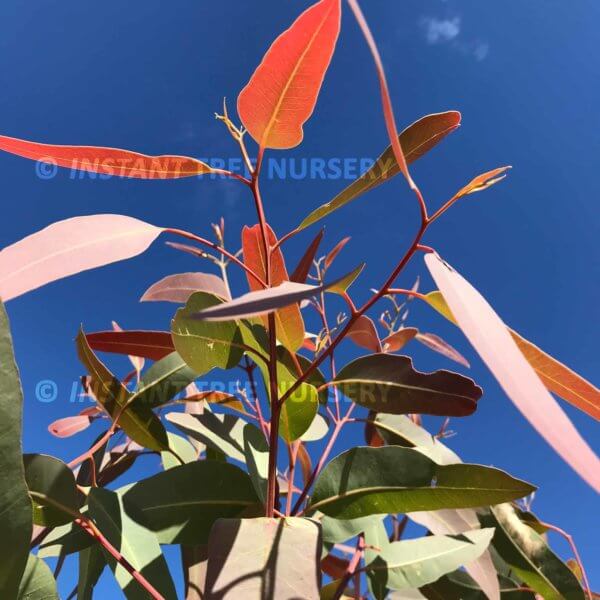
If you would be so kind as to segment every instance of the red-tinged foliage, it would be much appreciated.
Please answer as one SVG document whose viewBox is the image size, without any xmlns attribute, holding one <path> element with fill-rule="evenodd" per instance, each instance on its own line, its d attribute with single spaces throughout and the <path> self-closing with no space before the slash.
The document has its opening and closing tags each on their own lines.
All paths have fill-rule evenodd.
<svg viewBox="0 0 600 600">
<path fill-rule="evenodd" d="M 308 247 L 298 264 L 296 268 L 290 277 L 290 281 L 301 283 L 305 283 L 308 277 L 310 271 L 313 266 L 313 262 L 315 258 L 324 235 L 324 229 L 321 229 Z"/>
<path fill-rule="evenodd" d="M 305 335 L 304 322 L 298 305 L 292 305 L 281 309 L 276 312 L 276 319 L 277 335 L 286 348 L 293 352 L 299 349 L 303 345 Z M 242 234 L 242 246 L 244 258 L 244 263 L 262 279 L 267 281 L 266 264 L 266 259 L 261 238 L 261 229 L 259 224 L 252 227 L 244 227 Z M 284 258 L 280 248 L 271 253 L 271 265 L 270 282 L 271 286 L 277 286 L 289 280 Z M 247 276 L 249 286 L 251 291 L 257 291 L 261 288 L 254 278 Z M 277 241 L 275 234 L 269 226 L 268 233 L 270 246 L 274 246 Z M 267 316 L 262 319 L 267 324 Z"/>
<path fill-rule="evenodd" d="M 126 150 L 112 148 L 87 146 L 50 145 L 0 135 L 0 149 L 18 156 L 78 171 L 90 172 L 113 177 L 144 179 L 174 179 L 201 175 L 214 172 L 208 165 L 191 157 L 170 155 L 150 156 Z"/>
<path fill-rule="evenodd" d="M 156 361 L 175 351 L 170 333 L 157 331 L 106 331 L 86 334 L 86 338 L 91 348 L 96 351 L 141 357 Z"/>
<path fill-rule="evenodd" d="M 238 98 L 238 112 L 244 125 L 261 148 L 287 149 L 297 146 L 303 139 L 303 125 L 313 113 L 321 86 L 332 57 L 340 30 L 341 0 L 321 0 L 303 13 L 288 30 L 279 36 L 268 51 L 263 60 Z"/>
</svg>

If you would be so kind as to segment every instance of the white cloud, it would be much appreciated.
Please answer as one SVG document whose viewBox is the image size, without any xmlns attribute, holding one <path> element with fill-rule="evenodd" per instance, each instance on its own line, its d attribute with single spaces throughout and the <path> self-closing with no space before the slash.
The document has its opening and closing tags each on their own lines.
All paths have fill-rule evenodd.
<svg viewBox="0 0 600 600">
<path fill-rule="evenodd" d="M 435 44 L 448 42 L 453 40 L 460 34 L 461 28 L 461 21 L 460 17 L 455 17 L 451 19 L 439 19 L 431 17 L 424 17 L 421 21 L 425 29 L 426 40 L 430 44 Z"/>
<path fill-rule="evenodd" d="M 477 43 L 473 51 L 473 54 L 478 61 L 483 61 L 487 56 L 489 52 L 489 44 L 481 42 Z"/>
</svg>

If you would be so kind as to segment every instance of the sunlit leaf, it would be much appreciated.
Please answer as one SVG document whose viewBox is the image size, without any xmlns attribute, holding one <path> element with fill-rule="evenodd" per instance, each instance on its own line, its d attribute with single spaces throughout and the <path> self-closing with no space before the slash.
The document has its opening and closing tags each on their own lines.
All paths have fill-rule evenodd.
<svg viewBox="0 0 600 600">
<path fill-rule="evenodd" d="M 196 292 L 200 291 L 212 294 L 225 299 L 230 299 L 230 294 L 224 281 L 216 275 L 204 273 L 182 273 L 184 274 L 171 275 L 162 279 L 148 288 L 140 300 L 141 302 L 162 301 L 185 304 L 191 295 Z"/>
<path fill-rule="evenodd" d="M 222 598 L 318 598 L 320 585 L 320 558 L 321 550 L 320 527 L 316 522 L 308 519 L 289 517 L 285 519 L 229 519 L 217 521 L 211 532 L 208 547 L 208 565 L 206 583 L 206 600 Z"/>
<path fill-rule="evenodd" d="M 600 461 L 580 435 L 555 399 L 550 395 L 510 335 L 506 326 L 479 292 L 435 254 L 431 253 L 425 256 L 425 262 L 463 332 L 495 376 L 506 393 L 535 428 L 575 471 L 596 490 L 600 492 Z"/>
<path fill-rule="evenodd" d="M 453 347 L 439 336 L 431 333 L 419 333 L 414 337 L 419 342 L 434 351 L 470 369 L 470 363 Z"/>
<path fill-rule="evenodd" d="M 298 304 L 291 304 L 276 311 L 275 317 L 277 337 L 285 347 L 292 351 L 298 350 L 303 343 L 305 334 L 304 322 Z M 242 234 L 242 245 L 245 265 L 256 273 L 263 281 L 267 281 L 266 262 L 260 224 L 252 227 L 244 227 Z M 288 274 L 281 249 L 280 247 L 271 253 L 270 263 L 271 267 L 270 284 L 275 287 L 289 280 Z M 262 289 L 254 278 L 247 274 L 248 283 L 251 291 L 258 291 Z M 267 225 L 268 243 L 273 247 L 277 240 L 275 235 L 271 228 Z M 264 325 L 268 324 L 266 315 L 263 319 Z"/>
<path fill-rule="evenodd" d="M 543 538 L 532 529 L 520 521 L 513 508 L 509 504 L 494 507 L 481 516 L 483 526 L 496 527 L 493 541 L 494 547 L 513 572 L 546 600 L 561 600 L 565 598 L 576 600 L 584 600 L 585 594 L 575 575 L 571 571 L 551 550 Z"/>
<path fill-rule="evenodd" d="M 383 352 L 396 352 L 401 349 L 419 333 L 418 329 L 410 327 L 406 327 L 401 329 L 382 340 Z"/>
<path fill-rule="evenodd" d="M 248 423 L 243 430 L 243 443 L 245 462 L 254 487 L 259 498 L 263 504 L 266 502 L 268 469 L 269 459 L 269 448 L 264 435 L 258 428 Z"/>
<path fill-rule="evenodd" d="M 124 495 L 124 503 L 130 502 L 141 510 L 146 526 L 156 533 L 161 544 L 185 544 L 196 545 L 206 543 L 213 523 L 220 518 L 234 518 L 259 502 L 249 476 L 231 463 L 204 460 L 176 467 L 135 483 Z M 198 483 L 205 482 L 205 486 Z"/>
<path fill-rule="evenodd" d="M 130 564 L 148 580 L 166 600 L 176 600 L 177 596 L 168 568 L 155 535 L 139 523 L 141 517 L 132 518 L 131 514 L 136 508 L 131 506 L 124 506 L 122 496 L 106 489 L 92 488 L 88 498 L 90 516 L 103 534 L 113 546 L 117 548 Z M 136 582 L 130 573 L 117 563 L 115 559 L 110 553 L 106 552 L 106 559 L 127 599 L 132 600 L 145 600 L 149 593 Z"/>
<path fill-rule="evenodd" d="M 351 239 L 350 237 L 345 237 L 327 254 L 325 258 L 324 265 L 327 270 L 335 260 L 339 254 Z"/>
<path fill-rule="evenodd" d="M 172 332 L 174 345 L 179 354 L 194 371 L 200 376 L 216 368 L 227 369 L 235 367 L 241 359 L 243 354 L 243 347 L 238 325 L 230 320 L 222 323 L 216 323 L 200 320 L 194 317 L 201 311 L 210 310 L 209 306 L 217 308 L 228 305 L 215 296 L 202 292 L 197 292 L 190 297 L 185 307 L 178 310 L 172 322 Z"/>
<path fill-rule="evenodd" d="M 329 462 L 317 479 L 309 506 L 310 510 L 318 510 L 331 517 L 343 519 L 352 519 L 375 514 L 401 513 L 448 508 L 462 508 L 484 506 L 523 497 L 535 490 L 533 486 L 494 468 L 467 464 L 439 465 L 416 450 L 394 446 L 379 448 L 358 447 L 343 453 Z"/>
<path fill-rule="evenodd" d="M 482 174 L 473 179 L 468 185 L 464 187 L 454 196 L 452 200 L 457 200 L 463 197 L 486 189 L 497 183 L 506 177 L 506 172 L 512 167 L 508 166 L 498 168 Z"/>
<path fill-rule="evenodd" d="M 51 571 L 47 564 L 41 559 L 30 553 L 17 594 L 10 597 L 18 600 L 59 600 L 56 583 Z M 6 593 L 6 589 L 2 588 L 3 595 Z"/>
<path fill-rule="evenodd" d="M 159 156 L 150 156 L 126 150 L 112 148 L 88 146 L 49 145 L 0 135 L 0 150 L 26 158 L 78 171 L 97 173 L 108 176 L 123 177 L 142 179 L 171 179 L 196 176 L 213 172 L 208 165 L 190 157 L 165 155 Z"/>
<path fill-rule="evenodd" d="M 303 13 L 292 26 L 275 40 L 247 85 L 240 94 L 238 100 L 238 112 L 245 127 L 262 148 L 288 149 L 296 146 L 303 140 L 303 126 L 313 112 L 322 83 L 334 51 L 340 28 L 341 5 L 340 0 L 321 0 Z"/>
<path fill-rule="evenodd" d="M 68 438 L 87 429 L 92 421 L 92 419 L 87 416 L 78 415 L 76 416 L 66 417 L 55 421 L 49 425 L 48 429 L 51 434 L 59 438 Z"/>
<path fill-rule="evenodd" d="M 600 390 L 571 369 L 508 327 L 509 332 L 526 359 L 533 368 L 548 390 L 552 392 L 598 420 L 600 420 Z M 424 300 L 444 317 L 455 324 L 457 324 L 442 294 L 437 290 L 424 296 Z"/>
<path fill-rule="evenodd" d="M 23 573 L 28 561 L 29 547 L 32 531 L 32 508 L 26 485 L 22 457 L 21 435 L 22 431 L 22 411 L 23 399 L 20 379 L 15 361 L 9 322 L 3 303 L 0 300 L 0 489 L 0 506 L 4 507 L 0 512 L 0 529 L 3 533 L 0 537 L 0 589 L 8 597 L 15 597 Z"/>
<path fill-rule="evenodd" d="M 361 315 L 356 321 L 346 336 L 349 338 L 359 346 L 376 353 L 382 351 L 382 346 L 375 325 L 371 319 L 365 315 Z"/>
<path fill-rule="evenodd" d="M 50 456 L 37 454 L 26 454 L 23 458 L 25 469 L 25 476 L 30 495 L 33 502 L 33 520 L 36 525 L 49 526 L 53 527 L 65 524 L 73 520 L 73 516 L 68 511 L 79 513 L 79 507 L 75 479 L 71 470 L 61 461 Z"/>
<path fill-rule="evenodd" d="M 387 354 L 373 354 L 355 360 L 343 368 L 332 382 L 347 396 L 357 403 L 377 412 L 400 414 L 418 413 L 445 416 L 465 416 L 475 412 L 482 390 L 471 379 L 449 371 L 438 371 L 431 373 L 422 373 L 414 369 L 412 361 L 409 357 Z"/>
<path fill-rule="evenodd" d="M 428 115 L 413 123 L 400 134 L 399 140 L 408 165 L 420 158 L 460 126 L 461 116 L 459 112 L 453 111 Z M 297 229 L 303 229 L 323 218 L 338 209 L 399 174 L 400 169 L 394 156 L 393 147 L 389 146 L 370 169 L 329 202 L 319 207 L 303 220 Z"/>
<path fill-rule="evenodd" d="M 382 520 L 383 516 L 374 515 L 350 520 L 337 519 L 325 516 L 320 520 L 322 531 L 323 541 L 334 544 L 346 542 Z"/>
<path fill-rule="evenodd" d="M 477 558 L 485 551 L 491 540 L 494 533 L 493 529 L 478 529 L 471 531 L 465 532 L 459 536 L 445 536 L 435 535 L 418 539 L 402 541 L 387 544 L 377 554 L 377 558 L 366 567 L 368 571 L 382 572 L 388 588 L 397 590 L 417 588 L 435 581 L 444 575 Z"/>
<path fill-rule="evenodd" d="M 163 469 L 167 470 L 179 466 L 182 460 L 184 464 L 194 462 L 198 458 L 196 450 L 192 443 L 185 438 L 169 431 L 168 433 L 169 446 L 172 452 L 163 451 L 161 454 L 161 460 Z"/>
<path fill-rule="evenodd" d="M 49 283 L 77 273 L 133 257 L 145 251 L 160 234 L 164 230 L 134 218 L 120 215 L 95 215 L 73 218 L 55 223 L 38 232 L 31 235 L 0 251 L 0 296 L 5 302 Z"/>
<path fill-rule="evenodd" d="M 103 352 L 138 356 L 157 361 L 169 355 L 175 350 L 170 332 L 152 331 L 105 331 L 85 334 L 91 349 L 99 352 Z"/>
<path fill-rule="evenodd" d="M 347 275 L 343 277 L 339 280 L 330 285 L 326 291 L 337 294 L 342 296 L 346 293 L 348 289 L 356 280 L 360 275 L 367 263 L 363 263 L 360 265 Z"/>
<path fill-rule="evenodd" d="M 90 347 L 82 329 L 77 336 L 77 348 L 79 359 L 86 368 L 90 376 L 97 401 L 113 419 L 119 417 L 118 423 L 131 439 L 145 447 L 159 452 L 168 449 L 168 444 L 166 432 L 161 422 L 148 406 L 136 405 L 126 407 L 131 395 L 125 386 L 116 378 L 110 372 L 94 353 Z"/>
</svg>

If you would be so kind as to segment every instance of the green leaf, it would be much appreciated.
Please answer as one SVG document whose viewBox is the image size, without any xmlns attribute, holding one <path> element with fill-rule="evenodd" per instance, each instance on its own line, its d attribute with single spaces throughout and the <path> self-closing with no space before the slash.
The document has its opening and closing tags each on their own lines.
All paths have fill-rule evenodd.
<svg viewBox="0 0 600 600">
<path fill-rule="evenodd" d="M 157 589 L 166 600 L 177 600 L 175 588 L 155 534 L 140 524 L 144 517 L 130 514 L 136 510 L 134 506 L 124 506 L 123 497 L 112 491 L 100 488 L 92 488 L 88 498 L 89 514 L 105 537 L 127 560 L 141 574 Z M 147 600 L 148 593 L 115 559 L 110 553 L 105 552 L 106 559 L 126 597 L 130 600 Z"/>
<path fill-rule="evenodd" d="M 516 575 L 546 600 L 557 600 L 565 598 L 572 600 L 585 600 L 584 592 L 574 574 L 551 550 L 543 538 L 530 527 L 521 521 L 511 505 L 504 504 L 492 508 L 480 517 L 483 526 L 496 528 L 493 543 L 495 549 Z"/>
<path fill-rule="evenodd" d="M 395 542 L 385 546 L 374 561 L 367 566 L 367 570 L 387 573 L 386 585 L 391 589 L 398 590 L 416 588 L 434 582 L 444 575 L 479 557 L 487 548 L 494 533 L 494 529 L 482 529 L 466 532 L 457 536 L 430 536 L 418 539 Z"/>
<path fill-rule="evenodd" d="M 25 476 L 30 495 L 33 501 L 33 520 L 36 525 L 54 527 L 68 523 L 74 519 L 72 513 L 79 513 L 79 505 L 77 495 L 77 490 L 74 476 L 71 470 L 61 461 L 51 456 L 35 454 L 25 454 L 23 458 L 25 469 Z"/>
<path fill-rule="evenodd" d="M 415 370 L 412 361 L 409 357 L 383 353 L 374 354 L 356 359 L 342 369 L 332 383 L 339 387 L 343 393 L 357 403 L 377 412 L 396 414 L 416 413 L 443 416 L 467 416 L 475 410 L 482 391 L 472 380 L 461 375 L 445 370 L 428 373 L 422 373 Z"/>
<path fill-rule="evenodd" d="M 329 516 L 342 519 L 351 519 L 376 514 L 401 513 L 435 510 L 446 508 L 462 508 L 484 506 L 523 497 L 537 489 L 526 482 L 513 478 L 505 472 L 489 467 L 467 464 L 439 465 L 417 450 L 395 446 L 377 448 L 358 447 L 343 453 L 335 458 L 323 469 L 316 482 L 309 510 L 319 510 Z"/>
<path fill-rule="evenodd" d="M 2 475 L 0 479 L 0 530 L 3 534 L 0 538 L 0 589 L 9 598 L 15 596 L 23 573 L 27 565 L 32 528 L 32 515 L 31 502 L 26 486 L 22 456 L 21 434 L 22 430 L 22 408 L 23 400 L 20 380 L 15 361 L 8 318 L 3 304 L 0 300 L 0 471 Z"/>
<path fill-rule="evenodd" d="M 337 294 L 343 296 L 360 275 L 364 269 L 367 263 L 362 263 L 346 276 L 339 280 L 329 287 L 328 292 Z"/>
<path fill-rule="evenodd" d="M 283 346 L 277 346 L 277 358 L 287 369 L 291 377 L 295 377 L 298 371 L 291 352 Z M 307 378 L 307 382 L 318 389 L 323 387 L 326 382 L 324 375 L 319 369 L 314 369 Z M 312 363 L 310 359 L 300 354 L 296 354 L 296 358 L 301 368 L 302 372 L 306 371 Z M 328 399 L 328 392 L 326 388 L 319 392 L 319 403 L 326 406 Z"/>
<path fill-rule="evenodd" d="M 138 482 L 124 493 L 125 505 L 130 502 L 141 510 L 146 526 L 156 533 L 160 544 L 182 544 L 199 545 L 207 542 L 210 529 L 217 519 L 236 517 L 259 503 L 249 476 L 231 463 L 204 460 L 177 467 Z"/>
<path fill-rule="evenodd" d="M 95 587 L 106 565 L 106 561 L 102 549 L 97 543 L 79 552 L 79 572 L 77 592 L 77 600 L 92 600 Z"/>
<path fill-rule="evenodd" d="M 323 439 L 328 433 L 330 425 L 329 420 L 321 414 L 317 413 L 309 428 L 300 438 L 301 441 L 306 442 L 311 442 Z"/>
<path fill-rule="evenodd" d="M 16 598 L 16 600 L 60 600 L 56 588 L 56 582 L 49 568 L 43 560 L 38 558 L 34 555 L 30 553 L 16 596 L 5 596 L 6 588 L 2 588 L 3 598 Z"/>
<path fill-rule="evenodd" d="M 61 553 L 66 555 L 76 553 L 91 547 L 94 543 L 93 538 L 83 531 L 79 526 L 74 523 L 69 524 L 54 528 L 40 545 L 38 555 L 40 558 L 53 557 L 58 557 Z M 82 508 L 82 515 L 86 511 Z"/>
<path fill-rule="evenodd" d="M 390 145 L 370 169 L 332 200 L 316 209 L 307 216 L 296 229 L 301 230 L 311 225 L 362 195 L 394 177 L 401 172 Z M 428 115 L 418 120 L 402 132 L 399 136 L 400 143 L 406 159 L 407 164 L 411 164 L 435 146 L 445 137 L 459 126 L 461 118 L 459 113 L 455 111 Z"/>
<path fill-rule="evenodd" d="M 145 447 L 158 452 L 168 449 L 168 442 L 166 432 L 160 420 L 149 407 L 141 405 L 137 406 L 129 406 L 123 410 L 132 396 L 127 389 L 106 367 L 91 350 L 83 330 L 77 335 L 77 348 L 79 358 L 90 374 L 91 380 L 91 387 L 94 391 L 97 400 L 113 419 L 120 415 L 118 424 L 132 440 Z"/>
<path fill-rule="evenodd" d="M 205 412 L 199 415 L 186 413 L 173 412 L 168 414 L 164 417 L 186 435 L 220 452 L 233 459 L 241 462 L 245 462 L 243 433 L 246 422 L 240 418 L 230 415 L 219 415 L 209 412 Z"/>
<path fill-rule="evenodd" d="M 183 359 L 177 352 L 173 352 L 150 367 L 143 375 L 137 390 L 131 400 L 133 406 L 143 406 L 154 408 L 164 405 L 172 399 L 196 379 L 198 375 Z"/>
<path fill-rule="evenodd" d="M 189 441 L 181 436 L 168 432 L 169 445 L 172 451 L 173 452 L 167 452 L 165 451 L 161 453 L 161 459 L 164 469 L 167 470 L 180 465 L 181 463 L 177 457 L 181 458 L 186 464 L 197 460 L 197 453 L 194 447 Z"/>
<path fill-rule="evenodd" d="M 241 360 L 244 350 L 238 325 L 233 321 L 217 322 L 203 321 L 191 317 L 204 309 L 223 304 L 223 300 L 213 295 L 202 292 L 197 292 L 190 297 L 185 306 L 177 311 L 171 327 L 174 345 L 179 354 L 185 361 L 200 377 L 215 368 L 228 369 L 235 367 Z"/>
<path fill-rule="evenodd" d="M 388 533 L 384 522 L 381 518 L 364 531 L 364 542 L 368 546 L 365 550 L 364 560 L 367 565 L 372 564 L 379 566 L 386 563 L 377 555 L 386 549 L 390 545 Z M 389 594 L 388 579 L 388 573 L 386 568 L 373 568 L 367 571 L 367 581 L 369 590 L 376 600 L 385 600 Z"/>
<path fill-rule="evenodd" d="M 321 522 L 323 541 L 336 544 L 345 542 L 355 537 L 359 534 L 371 528 L 382 520 L 382 516 L 375 515 L 349 520 L 344 520 L 323 516 Z"/>
<path fill-rule="evenodd" d="M 245 460 L 248 471 L 256 492 L 263 505 L 266 501 L 269 457 L 269 447 L 264 435 L 258 428 L 250 424 L 246 424 L 243 430 L 243 440 Z"/>
<path fill-rule="evenodd" d="M 206 582 L 206 598 L 315 598 L 319 597 L 321 544 L 319 524 L 308 519 L 289 517 L 284 519 L 224 519 L 216 522 L 210 534 L 208 553 L 209 558 Z"/>
</svg>

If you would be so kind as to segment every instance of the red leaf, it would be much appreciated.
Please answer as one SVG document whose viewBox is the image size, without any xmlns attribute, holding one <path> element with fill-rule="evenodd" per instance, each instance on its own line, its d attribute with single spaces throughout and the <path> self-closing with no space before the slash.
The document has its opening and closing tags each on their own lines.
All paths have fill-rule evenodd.
<svg viewBox="0 0 600 600">
<path fill-rule="evenodd" d="M 131 363 L 135 370 L 135 374 L 137 374 L 138 378 L 145 365 L 145 358 L 136 356 L 129 355 L 129 359 Z M 121 327 L 114 321 L 112 323 L 114 331 L 119 332 L 123 331 Z"/>
<path fill-rule="evenodd" d="M 49 425 L 48 429 L 51 434 L 59 438 L 68 438 L 88 428 L 92 420 L 92 419 L 87 416 L 70 416 L 56 421 Z"/>
<path fill-rule="evenodd" d="M 149 156 L 126 150 L 102 147 L 53 145 L 43 144 L 0 135 L 0 150 L 26 158 L 80 171 L 92 172 L 110 176 L 144 179 L 171 179 L 196 176 L 213 172 L 209 166 L 191 157 L 166 155 L 160 156 Z"/>
<path fill-rule="evenodd" d="M 470 369 L 470 363 L 454 348 L 440 337 L 431 333 L 419 333 L 414 337 L 421 343 L 432 350 L 439 353 L 456 362 Z"/>
<path fill-rule="evenodd" d="M 506 171 L 510 169 L 510 166 L 505 166 L 482 174 L 473 179 L 470 183 L 459 191 L 452 199 L 454 201 L 459 199 L 467 195 L 481 191 L 482 191 L 494 185 L 506 177 Z"/>
<path fill-rule="evenodd" d="M 49 283 L 71 275 L 132 257 L 144 252 L 163 230 L 147 223 L 130 217 L 118 215 L 93 215 L 95 216 L 77 217 L 58 222 L 0 251 L 0 297 L 6 301 Z"/>
<path fill-rule="evenodd" d="M 308 247 L 295 270 L 291 276 L 290 281 L 301 283 L 305 283 L 307 279 L 320 244 L 324 235 L 324 228 L 320 231 Z"/>
<path fill-rule="evenodd" d="M 398 351 L 402 348 L 418 334 L 418 329 L 409 327 L 400 330 L 384 339 L 382 342 L 384 352 L 394 352 Z"/>
<path fill-rule="evenodd" d="M 348 333 L 347 336 L 359 346 L 367 349 L 375 353 L 378 353 L 382 351 L 381 344 L 376 328 L 372 320 L 365 315 L 361 315 Z"/>
<path fill-rule="evenodd" d="M 86 334 L 87 341 L 91 348 L 95 351 L 137 356 L 156 361 L 161 359 L 175 351 L 170 333 L 157 331 L 125 331 L 121 332 L 107 331 Z"/>
<path fill-rule="evenodd" d="M 322 0 L 305 11 L 290 28 L 277 38 L 266 54 L 263 60 L 238 98 L 238 112 L 244 125 L 261 148 L 287 149 L 297 146 L 303 140 L 303 125 L 313 113 L 321 86 L 332 57 L 340 30 L 341 10 L 341 0 Z"/>
<path fill-rule="evenodd" d="M 551 396 L 521 352 L 509 332 L 507 327 L 483 297 L 460 275 L 434 254 L 425 255 L 425 262 L 457 322 L 463 332 L 492 372 L 508 396 L 533 426 L 576 472 L 596 490 L 600 493 L 600 461 L 576 429 L 555 399 Z"/>
<path fill-rule="evenodd" d="M 294 352 L 302 346 L 305 336 L 304 323 L 298 304 L 293 304 L 280 309 L 276 313 L 276 322 L 277 336 L 285 347 Z M 260 277 L 263 281 L 267 281 L 266 266 L 266 259 L 264 252 L 260 224 L 252 227 L 244 227 L 242 234 L 242 246 L 245 264 Z M 279 248 L 271 253 L 271 286 L 277 286 L 290 280 L 288 275 L 281 249 Z M 262 289 L 259 283 L 252 277 L 247 275 L 248 283 L 251 291 L 258 291 Z M 277 239 L 272 229 L 268 226 L 268 243 L 272 246 L 276 243 Z M 268 319 L 264 317 L 265 325 Z"/>
<path fill-rule="evenodd" d="M 330 252 L 327 256 L 325 260 L 325 268 L 329 268 L 338 255 L 349 241 L 350 241 L 351 237 L 346 237 L 339 242 Z"/>
<path fill-rule="evenodd" d="M 224 299 L 230 299 L 229 292 L 223 280 L 217 276 L 212 274 L 198 273 L 185 273 L 183 274 L 171 275 L 164 278 L 151 286 L 144 294 L 141 299 L 141 302 L 157 301 L 164 301 L 178 303 L 186 303 L 189 297 L 196 292 L 201 291 L 216 295 Z"/>
</svg>

